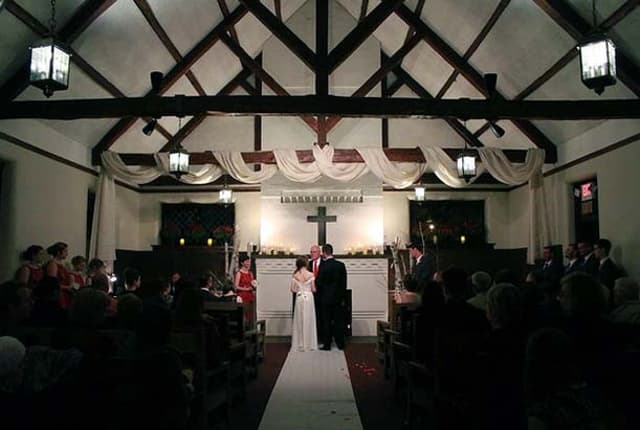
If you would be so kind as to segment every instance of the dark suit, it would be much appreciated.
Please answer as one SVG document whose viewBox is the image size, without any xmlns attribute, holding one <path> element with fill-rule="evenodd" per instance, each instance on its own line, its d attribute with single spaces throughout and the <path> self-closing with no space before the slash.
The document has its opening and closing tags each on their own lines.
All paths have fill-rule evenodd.
<svg viewBox="0 0 640 430">
<path fill-rule="evenodd" d="M 328 258 L 320 263 L 318 278 L 316 284 L 317 293 L 316 296 L 319 299 L 320 309 L 322 317 L 321 339 L 325 348 L 331 347 L 332 336 L 340 349 L 344 348 L 344 338 L 345 334 L 344 319 L 344 303 L 346 292 L 347 275 L 344 263 L 338 261 L 333 258 Z"/>
<path fill-rule="evenodd" d="M 543 281 L 555 284 L 559 283 L 560 280 L 564 274 L 564 267 L 560 261 L 552 260 L 548 263 L 544 262 L 539 271 L 542 277 Z"/>
<path fill-rule="evenodd" d="M 599 262 L 592 253 L 587 260 L 583 259 L 579 270 L 591 275 L 598 280 L 599 268 Z"/>
<path fill-rule="evenodd" d="M 620 271 L 616 265 L 611 259 L 607 258 L 603 263 L 599 265 L 598 279 L 602 285 L 606 286 L 609 292 L 609 302 L 608 300 L 609 309 L 613 309 L 614 305 L 614 298 L 613 296 L 615 281 L 620 275 Z"/>
<path fill-rule="evenodd" d="M 429 281 L 433 278 L 434 270 L 434 266 L 433 257 L 429 254 L 423 254 L 420 260 L 416 265 L 414 269 L 413 277 L 416 282 L 419 289 L 424 288 Z"/>
<path fill-rule="evenodd" d="M 579 271 L 582 264 L 582 262 L 578 257 L 573 263 L 569 262 L 564 268 L 564 275 L 567 275 L 576 271 Z"/>
</svg>

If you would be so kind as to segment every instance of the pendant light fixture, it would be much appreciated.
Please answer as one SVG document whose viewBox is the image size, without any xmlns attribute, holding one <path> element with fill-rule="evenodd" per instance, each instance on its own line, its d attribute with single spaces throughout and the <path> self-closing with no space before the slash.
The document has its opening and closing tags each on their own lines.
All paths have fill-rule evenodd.
<svg viewBox="0 0 640 430">
<path fill-rule="evenodd" d="M 55 40 L 56 21 L 55 16 L 55 12 L 56 0 L 51 0 L 51 8 L 50 31 L 49 37 L 37 43 L 30 47 L 30 73 L 29 78 L 30 84 L 42 89 L 45 96 L 50 97 L 56 91 L 64 90 L 68 89 L 70 64 L 70 52 Z"/>
<path fill-rule="evenodd" d="M 188 152 L 181 146 L 178 140 L 175 145 L 173 150 L 169 154 L 169 173 L 175 175 L 178 180 L 181 176 L 189 172 L 189 166 L 190 156 Z M 180 131 L 181 127 L 182 118 L 180 116 L 179 121 L 178 132 Z"/>
<path fill-rule="evenodd" d="M 588 37 L 579 45 L 581 79 L 584 85 L 593 90 L 599 95 L 603 93 L 606 86 L 610 86 L 616 84 L 616 47 L 612 40 L 604 34 L 600 32 L 596 32 Z M 595 0 L 592 0 L 592 17 L 594 31 L 597 27 L 596 22 L 596 13 Z"/>
</svg>

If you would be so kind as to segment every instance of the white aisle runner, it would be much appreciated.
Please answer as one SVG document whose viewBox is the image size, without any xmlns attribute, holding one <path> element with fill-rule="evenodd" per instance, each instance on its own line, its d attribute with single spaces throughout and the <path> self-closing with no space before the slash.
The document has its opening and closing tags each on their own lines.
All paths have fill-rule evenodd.
<svg viewBox="0 0 640 430">
<path fill-rule="evenodd" d="M 290 352 L 286 360 L 270 397 L 259 427 L 260 430 L 313 430 L 317 429 L 328 430 L 363 430 L 356 404 L 345 356 L 343 351 L 335 349 L 330 351 Z"/>
</svg>

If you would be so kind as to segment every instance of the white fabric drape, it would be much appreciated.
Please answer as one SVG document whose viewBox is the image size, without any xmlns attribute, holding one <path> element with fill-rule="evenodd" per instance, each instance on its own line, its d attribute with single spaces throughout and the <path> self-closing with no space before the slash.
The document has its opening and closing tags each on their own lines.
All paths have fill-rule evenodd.
<svg viewBox="0 0 640 430">
<path fill-rule="evenodd" d="M 427 163 L 395 163 L 390 161 L 382 149 L 378 148 L 356 148 L 356 150 L 361 156 L 371 172 L 386 183 L 396 188 L 406 188 L 417 182 L 426 169 Z"/>
<path fill-rule="evenodd" d="M 323 175 L 335 180 L 346 182 L 352 181 L 362 176 L 368 172 L 368 167 L 366 163 L 341 163 L 337 164 L 333 163 L 334 149 L 331 145 L 325 145 L 322 149 L 317 145 L 313 145 L 313 153 L 316 164 Z"/>
<path fill-rule="evenodd" d="M 300 163 L 297 157 L 296 151 L 292 149 L 274 149 L 274 155 L 277 166 L 280 172 L 288 179 L 295 182 L 309 183 L 317 181 L 322 175 L 322 173 L 315 162 L 309 163 Z"/>
<path fill-rule="evenodd" d="M 215 157 L 225 171 L 226 171 L 235 179 L 244 183 L 255 184 L 260 183 L 272 177 L 277 172 L 277 167 L 273 165 L 268 165 L 262 164 L 262 169 L 256 172 L 249 168 L 244 161 L 240 152 L 214 152 Z"/>
<path fill-rule="evenodd" d="M 220 177 L 224 172 L 220 166 L 212 164 L 207 164 L 203 165 L 189 166 L 189 173 L 180 176 L 179 181 L 188 184 L 198 185 L 207 184 L 214 181 Z M 158 153 L 154 155 L 155 161 L 162 172 L 169 172 L 169 157 L 168 153 Z"/>
<path fill-rule="evenodd" d="M 476 175 L 467 182 L 463 179 L 458 177 L 456 162 L 452 160 L 446 152 L 442 148 L 436 147 L 419 146 L 428 165 L 442 182 L 451 187 L 456 188 L 463 188 L 474 182 L 483 171 L 483 166 L 477 164 Z"/>
<path fill-rule="evenodd" d="M 116 202 L 115 183 L 114 179 L 106 170 L 102 170 L 99 176 L 97 183 L 91 234 L 90 243 L 90 258 L 98 258 L 108 263 L 115 261 L 116 237 L 116 225 L 115 221 L 116 213 Z"/>
<path fill-rule="evenodd" d="M 137 184 L 143 184 L 151 182 L 164 174 L 164 171 L 156 166 L 151 166 L 147 167 L 143 166 L 137 166 L 131 167 L 126 165 L 122 160 L 119 154 L 110 151 L 106 151 L 101 154 L 102 165 L 111 176 L 125 181 Z"/>
<path fill-rule="evenodd" d="M 499 181 L 509 185 L 520 185 L 530 180 L 536 173 L 540 172 L 544 163 L 545 151 L 541 149 L 528 149 L 524 164 L 512 164 L 508 159 L 502 150 L 495 148 L 477 148 L 478 152 L 483 164 L 491 175 Z"/>
</svg>

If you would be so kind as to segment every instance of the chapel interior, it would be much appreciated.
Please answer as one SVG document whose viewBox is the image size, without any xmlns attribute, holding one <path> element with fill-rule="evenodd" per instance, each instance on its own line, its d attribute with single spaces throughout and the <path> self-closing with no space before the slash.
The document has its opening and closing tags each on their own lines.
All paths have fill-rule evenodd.
<svg viewBox="0 0 640 430">
<path fill-rule="evenodd" d="M 637 392 L 640 385 L 640 168 L 640 0 L 0 0 L 0 428 L 193 429 L 640 429 Z M 345 264 L 347 292 L 338 304 L 339 317 L 328 317 L 320 302 L 322 281 L 311 296 L 301 294 L 291 276 L 312 272 L 315 282 L 328 258 Z M 298 300 L 315 298 L 313 328 L 321 339 L 326 322 L 347 339 L 300 353 L 291 342 Z M 315 267 L 314 245 L 323 256 Z"/>
</svg>

